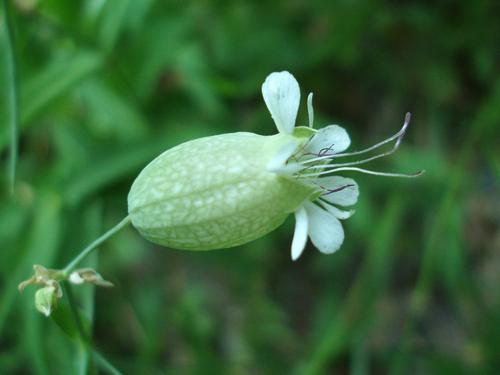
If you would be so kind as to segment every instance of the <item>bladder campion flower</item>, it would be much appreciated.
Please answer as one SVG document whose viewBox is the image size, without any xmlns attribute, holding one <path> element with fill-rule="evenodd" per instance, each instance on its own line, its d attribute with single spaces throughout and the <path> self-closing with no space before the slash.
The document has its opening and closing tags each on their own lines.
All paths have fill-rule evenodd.
<svg viewBox="0 0 500 375">
<path fill-rule="evenodd" d="M 89 245 L 61 271 L 34 265 L 34 276 L 18 285 L 21 292 L 27 285 L 37 285 L 41 287 L 36 294 L 35 303 L 38 310 L 48 316 L 62 296 L 60 281 L 75 284 L 89 283 L 101 286 L 113 286 L 90 268 L 75 269 L 79 262 L 112 235 L 130 223 L 147 239 L 155 243 L 173 248 L 191 250 L 207 250 L 234 247 L 259 238 L 281 225 L 290 214 L 295 215 L 295 230 L 291 246 L 292 260 L 298 259 L 304 250 L 308 236 L 319 251 L 329 254 L 338 250 L 344 241 L 344 232 L 340 220 L 349 218 L 355 211 L 338 208 L 355 205 L 359 195 L 358 185 L 353 179 L 335 175 L 342 171 L 354 171 L 381 176 L 400 177 L 415 177 L 423 173 L 407 174 L 385 173 L 363 169 L 356 166 L 388 155 L 396 151 L 409 124 L 410 114 L 406 115 L 403 126 L 396 134 L 362 151 L 344 152 L 350 146 L 350 139 L 345 129 L 337 125 L 330 125 L 318 130 L 313 129 L 312 92 L 307 99 L 309 126 L 295 126 L 300 100 L 299 84 L 289 72 L 271 73 L 262 85 L 262 95 L 278 130 L 278 134 L 266 136 L 243 132 L 206 137 L 184 143 L 164 152 L 143 169 L 134 182 L 128 196 L 128 216 Z M 389 151 L 356 161 L 336 162 L 338 158 L 350 157 L 368 153 L 393 141 L 394 145 Z"/>
<path fill-rule="evenodd" d="M 346 170 L 389 176 L 413 177 L 421 174 L 407 175 L 381 173 L 353 167 L 389 154 L 396 150 L 409 123 L 409 113 L 401 130 L 393 136 L 365 150 L 343 154 L 350 144 L 350 139 L 345 129 L 337 125 L 330 125 L 318 130 L 313 129 L 312 93 L 307 100 L 309 127 L 295 126 L 300 99 L 299 84 L 288 71 L 270 74 L 261 87 L 264 100 L 278 129 L 278 135 L 264 136 L 243 132 L 207 137 L 187 142 L 164 152 L 144 168 L 132 185 L 128 198 L 129 215 L 134 226 L 146 238 L 160 245 L 189 250 L 208 250 L 238 246 L 263 236 L 282 224 L 289 214 L 294 214 L 296 222 L 291 252 L 294 260 L 298 259 L 304 249 L 308 235 L 317 249 L 324 253 L 332 253 L 339 249 L 344 239 L 344 232 L 339 220 L 349 218 L 354 211 L 345 211 L 336 206 L 354 206 L 359 196 L 358 186 L 353 179 L 332 175 L 336 172 Z M 392 141 L 396 143 L 391 151 L 355 162 L 333 163 L 337 158 L 364 154 Z"/>
</svg>

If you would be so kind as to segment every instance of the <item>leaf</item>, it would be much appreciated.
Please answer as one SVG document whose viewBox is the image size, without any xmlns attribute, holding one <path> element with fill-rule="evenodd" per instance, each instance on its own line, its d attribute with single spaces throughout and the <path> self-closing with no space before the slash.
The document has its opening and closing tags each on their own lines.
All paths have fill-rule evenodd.
<svg viewBox="0 0 500 375">
<path fill-rule="evenodd" d="M 81 51 L 54 58 L 51 62 L 44 66 L 38 74 L 29 77 L 22 82 L 20 89 L 20 122 L 21 128 L 25 128 L 44 108 L 70 90 L 82 80 L 97 70 L 102 64 L 102 58 L 99 54 L 89 51 Z M 7 134 L 3 127 L 0 131 L 0 149 L 4 148 L 7 141 Z"/>
<path fill-rule="evenodd" d="M 70 205 L 74 205 L 80 202 L 83 198 L 115 181 L 131 174 L 134 175 L 144 166 L 158 154 L 179 142 L 177 138 L 160 135 L 152 139 L 131 145 L 124 145 L 119 147 L 115 147 L 112 154 L 107 151 L 96 153 L 93 156 L 81 169 L 76 171 L 72 177 L 67 183 L 64 189 L 64 195 L 65 199 Z M 191 132 L 194 137 L 206 134 L 206 130 L 200 126 L 196 125 L 190 127 L 184 126 L 182 135 L 185 136 Z"/>
<path fill-rule="evenodd" d="M 53 265 L 57 252 L 61 238 L 61 229 L 62 219 L 60 215 L 61 204 L 58 198 L 49 193 L 41 193 L 40 200 L 37 204 L 35 224 L 29 240 L 26 262 L 42 264 L 48 267 Z M 33 308 L 34 300 L 33 296 L 34 288 L 31 288 L 30 292 L 23 295 L 23 309 L 22 313 L 23 321 L 22 329 L 24 332 L 25 339 L 23 343 L 27 352 L 31 354 L 29 358 L 37 374 L 50 374 L 50 369 L 48 357 L 48 353 L 44 344 L 45 342 L 44 336 L 46 332 L 46 328 L 44 325 L 45 319 L 37 312 Z"/>
<path fill-rule="evenodd" d="M 32 120 L 38 112 L 57 98 L 61 96 L 87 76 L 97 70 L 102 65 L 102 59 L 100 55 L 90 51 L 84 51 L 82 50 L 70 55 L 56 58 L 43 68 L 41 72 L 27 80 L 21 85 L 21 106 L 22 112 L 21 121 L 23 124 Z"/>
<path fill-rule="evenodd" d="M 50 316 L 50 317 L 56 324 L 66 335 L 69 338 L 75 341 L 81 341 L 81 337 L 78 329 L 75 322 L 74 318 L 73 313 L 69 304 L 65 298 L 60 300 L 60 303 Z M 90 326 L 90 322 L 80 310 L 80 318 L 82 322 L 86 331 Z"/>
<path fill-rule="evenodd" d="M 96 79 L 92 79 L 82 84 L 78 91 L 79 97 L 86 116 L 85 120 L 93 131 L 93 135 L 112 137 L 119 140 L 136 140 L 143 139 L 147 130 L 147 123 L 144 117 L 137 109 L 135 103 L 131 102 L 121 93 L 115 90 L 104 82 Z"/>
<path fill-rule="evenodd" d="M 4 113 L 5 118 L 0 117 L 0 122 L 8 125 L 10 147 L 8 171 L 10 189 L 12 194 L 14 187 L 16 173 L 17 155 L 18 152 L 17 147 L 18 120 L 19 116 L 18 101 L 18 92 L 17 71 L 15 58 L 11 19 L 10 18 L 9 5 L 7 0 L 3 0 L 0 16 L 0 51 L 4 51 L 0 56 L 0 67 L 1 71 L 0 86 L 5 88 L 5 96 L 0 97 L 0 113 Z"/>
<path fill-rule="evenodd" d="M 59 198 L 52 193 L 40 192 L 39 197 L 34 208 L 34 221 L 31 228 L 28 232 L 29 237 L 25 252 L 17 265 L 12 270 L 0 294 L 0 335 L 3 330 L 8 315 L 14 306 L 14 301 L 18 293 L 17 284 L 31 274 L 33 264 L 43 264 L 47 266 L 51 266 L 56 254 L 60 233 L 59 233 L 61 222 L 60 211 L 61 207 Z"/>
<path fill-rule="evenodd" d="M 114 0 L 112 1 L 106 1 L 106 2 L 101 12 L 100 17 L 98 31 L 99 42 L 105 50 L 111 50 L 116 42 L 126 23 L 126 18 L 127 10 L 131 0 Z"/>
</svg>

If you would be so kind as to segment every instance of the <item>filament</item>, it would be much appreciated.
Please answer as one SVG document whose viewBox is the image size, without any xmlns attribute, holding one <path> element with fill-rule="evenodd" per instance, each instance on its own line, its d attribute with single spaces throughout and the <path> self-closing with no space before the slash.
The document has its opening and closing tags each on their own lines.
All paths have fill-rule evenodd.
<svg viewBox="0 0 500 375">
<path fill-rule="evenodd" d="M 337 167 L 357 165 L 366 163 L 383 157 L 388 156 L 396 152 L 401 142 L 400 143 L 399 141 L 395 143 L 394 147 L 390 150 L 381 154 L 370 157 L 362 160 L 344 163 L 333 164 L 313 165 L 306 168 L 307 169 L 321 169 L 327 167 Z M 304 164 L 310 160 L 305 161 L 300 164 Z"/>
<path fill-rule="evenodd" d="M 344 185 L 334 189 L 328 189 L 320 185 L 317 185 L 326 192 L 321 195 L 322 196 L 329 195 L 333 193 L 341 191 L 349 187 L 353 187 L 356 185 L 352 184 L 348 184 Z"/>
<path fill-rule="evenodd" d="M 406 113 L 404 123 L 402 127 L 397 133 L 390 137 L 364 150 L 347 153 L 344 153 L 325 155 L 310 159 L 306 160 L 301 164 L 307 164 L 312 163 L 323 160 L 340 157 L 352 156 L 361 154 L 369 152 L 382 146 L 396 139 L 395 147 L 389 153 L 393 153 L 398 148 L 405 133 L 409 125 L 411 118 L 411 112 Z M 331 149 L 333 145 L 329 147 Z M 381 154 L 385 157 L 386 155 Z M 383 157 L 379 156 L 377 157 Z"/>
<path fill-rule="evenodd" d="M 335 168 L 328 170 L 315 173 L 311 173 L 299 175 L 300 178 L 315 177 L 339 171 L 356 171 L 362 173 L 373 175 L 389 177 L 414 178 L 418 177 L 424 173 L 425 173 L 425 170 L 421 170 L 415 173 L 411 174 L 390 173 L 386 172 L 381 172 L 375 171 L 354 167 L 342 167 L 338 168 Z"/>
</svg>

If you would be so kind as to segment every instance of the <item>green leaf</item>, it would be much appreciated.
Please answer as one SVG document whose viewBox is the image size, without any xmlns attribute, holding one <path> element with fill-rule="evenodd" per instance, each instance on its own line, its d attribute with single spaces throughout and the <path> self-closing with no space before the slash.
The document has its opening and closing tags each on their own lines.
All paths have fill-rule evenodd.
<svg viewBox="0 0 500 375">
<path fill-rule="evenodd" d="M 75 53 L 55 58 L 37 74 L 24 81 L 21 87 L 21 102 L 22 114 L 21 121 L 23 124 L 32 120 L 38 113 L 42 109 L 56 99 L 60 97 L 81 81 L 99 68 L 102 63 L 102 59 L 99 54 L 89 51 L 82 50 Z"/>
<path fill-rule="evenodd" d="M 62 223 L 60 213 L 61 206 L 58 198 L 50 193 L 42 193 L 36 207 L 35 218 L 35 224 L 29 240 L 26 261 L 29 261 L 30 265 L 34 263 L 42 264 L 48 267 L 52 266 L 57 255 L 61 238 L 61 227 Z M 24 301 L 22 314 L 23 320 L 23 326 L 26 339 L 24 340 L 25 350 L 31 354 L 29 358 L 37 374 L 49 374 L 51 367 L 49 364 L 48 353 L 44 344 L 46 331 L 45 321 L 44 317 L 33 309 L 34 303 L 33 293 L 36 288 L 31 288 L 31 290 L 22 297 Z"/>
<path fill-rule="evenodd" d="M 77 52 L 56 57 L 49 63 L 41 69 L 39 73 L 23 80 L 20 89 L 20 103 L 21 113 L 20 122 L 22 129 L 30 124 L 39 113 L 47 106 L 55 100 L 61 97 L 75 86 L 83 79 L 95 72 L 102 64 L 102 58 L 99 54 L 89 51 L 82 50 Z M 7 139 L 6 131 L 2 128 L 0 134 L 0 149 L 5 146 Z"/>
<path fill-rule="evenodd" d="M 75 341 L 80 341 L 82 340 L 77 326 L 76 325 L 73 314 L 67 301 L 64 297 L 60 302 L 60 303 L 50 316 L 50 317 L 56 324 L 66 335 L 69 338 Z M 84 329 L 87 330 L 90 326 L 90 322 L 83 313 L 80 313 L 80 317 L 84 326 Z"/>
<path fill-rule="evenodd" d="M 24 251 L 23 255 L 16 266 L 14 266 L 0 294 L 0 334 L 5 326 L 7 316 L 14 307 L 14 300 L 18 294 L 17 286 L 23 279 L 27 279 L 32 272 L 32 268 L 33 264 L 43 264 L 50 267 L 55 258 L 58 244 L 60 240 L 60 233 L 61 219 L 60 215 L 61 205 L 60 199 L 52 193 L 40 192 L 37 202 L 33 209 L 34 215 L 34 221 L 28 233 L 28 242 Z M 21 251 L 18 247 L 15 251 Z"/>
<path fill-rule="evenodd" d="M 129 6 L 130 0 L 115 0 L 111 1 L 106 1 L 100 16 L 98 34 L 100 43 L 105 50 L 111 50 L 118 38 L 125 25 L 127 10 Z"/>
<path fill-rule="evenodd" d="M 0 118 L 0 123 L 6 123 L 9 133 L 9 139 L 10 147 L 8 171 L 10 189 L 12 194 L 14 188 L 17 159 L 17 139 L 19 114 L 18 103 L 18 89 L 17 72 L 14 49 L 14 39 L 8 1 L 2 0 L 2 6 L 0 14 L 0 51 L 4 51 L 0 56 L 0 85 L 5 94 L 0 97 L 0 112 L 2 115 Z"/>
</svg>

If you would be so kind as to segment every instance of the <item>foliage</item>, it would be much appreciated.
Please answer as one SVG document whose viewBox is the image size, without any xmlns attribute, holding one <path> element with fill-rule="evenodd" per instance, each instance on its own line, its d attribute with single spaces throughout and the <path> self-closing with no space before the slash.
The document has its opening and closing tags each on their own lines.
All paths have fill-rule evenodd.
<svg viewBox="0 0 500 375">
<path fill-rule="evenodd" d="M 498 208 L 500 94 L 498 1 L 377 2 L 373 1 L 245 1 L 17 0 L 3 3 L 0 24 L 0 138 L 4 168 L 0 209 L 0 373 L 64 374 L 94 372 L 110 363 L 125 373 L 141 374 L 214 373 L 246 374 L 399 373 L 492 373 L 500 367 L 500 275 Z M 18 295 L 15 286 L 31 272 L 32 263 L 60 268 L 89 242 L 125 217 L 128 188 L 140 169 L 164 149 L 200 136 L 241 130 L 270 135 L 276 131 L 260 95 L 260 85 L 269 72 L 286 69 L 294 73 L 304 92 L 314 91 L 317 122 L 345 125 L 359 149 L 398 131 L 406 110 L 414 115 L 405 143 L 394 157 L 377 163 L 379 169 L 394 171 L 428 170 L 420 180 L 404 181 L 356 176 L 361 192 L 356 214 L 345 224 L 346 240 L 339 253 L 323 257 L 310 246 L 298 263 L 291 263 L 289 252 L 293 221 L 266 237 L 236 249 L 205 252 L 184 252 L 160 248 L 142 239 L 131 227 L 111 239 L 87 263 L 115 284 L 115 288 L 95 291 L 87 285 L 73 290 L 87 328 L 92 326 L 92 349 L 75 335 L 70 313 L 63 303 L 56 324 L 35 312 L 32 289 Z M 16 112 L 19 124 L 19 147 L 14 194 L 9 194 L 9 143 Z M 11 33 L 7 33 L 5 6 L 10 5 Z M 9 50 L 14 53 L 17 81 L 13 76 Z M 306 112 L 299 113 L 299 123 L 306 124 Z"/>
</svg>

